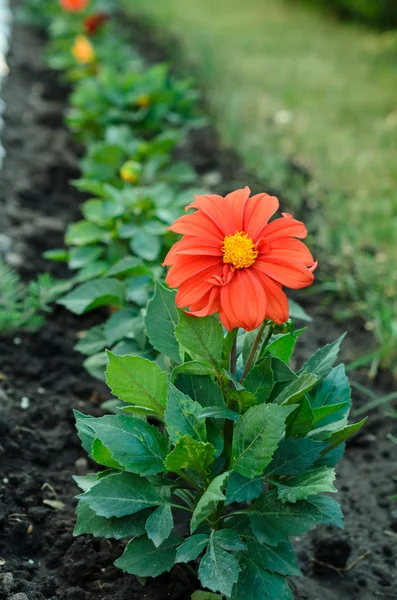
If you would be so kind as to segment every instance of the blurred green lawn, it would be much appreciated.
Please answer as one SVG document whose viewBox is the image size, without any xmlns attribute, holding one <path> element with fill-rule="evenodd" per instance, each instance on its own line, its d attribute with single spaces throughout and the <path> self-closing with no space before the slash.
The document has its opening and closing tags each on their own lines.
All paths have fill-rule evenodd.
<svg viewBox="0 0 397 600">
<path fill-rule="evenodd" d="M 194 75 L 206 91 L 206 99 L 224 140 L 235 148 L 258 174 L 283 191 L 289 202 L 298 204 L 303 193 L 311 210 L 312 227 L 317 231 L 317 244 L 328 261 L 336 267 L 336 277 L 325 286 L 354 298 L 354 309 L 363 315 L 388 353 L 397 352 L 396 298 L 397 290 L 397 34 L 373 32 L 356 25 L 339 23 L 331 16 L 291 0 L 125 0 L 126 7 L 152 21 L 166 36 L 170 35 L 179 40 L 184 62 L 195 67 Z M 309 169 L 314 179 L 308 183 L 298 177 L 291 178 L 288 159 Z"/>
</svg>

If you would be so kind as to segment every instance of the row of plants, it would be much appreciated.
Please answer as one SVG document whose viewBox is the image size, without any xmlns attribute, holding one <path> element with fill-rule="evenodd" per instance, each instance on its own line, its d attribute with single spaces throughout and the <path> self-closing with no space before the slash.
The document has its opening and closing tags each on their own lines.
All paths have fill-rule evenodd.
<svg viewBox="0 0 397 600">
<path fill-rule="evenodd" d="M 99 472 L 75 478 L 80 490 L 75 533 L 129 541 L 116 565 L 142 581 L 171 570 L 175 564 L 187 564 L 204 588 L 193 593 L 192 600 L 292 600 L 286 577 L 301 574 L 289 538 L 303 535 L 319 524 L 343 526 L 341 507 L 331 496 L 336 466 L 343 454 L 346 440 L 363 426 L 364 421 L 348 425 L 352 394 L 343 364 L 334 368 L 342 338 L 318 350 L 299 370 L 293 370 L 291 360 L 296 342 L 305 329 L 296 330 L 291 317 L 309 319 L 302 309 L 288 301 L 282 286 L 297 289 L 312 285 L 316 263 L 302 240 L 307 236 L 306 226 L 286 213 L 274 220 L 279 200 L 266 194 L 251 195 L 248 187 L 221 197 L 200 188 L 200 180 L 188 164 L 174 159 L 174 150 L 188 128 L 201 124 L 196 95 L 188 83 L 175 80 L 166 65 L 145 66 L 124 35 L 114 8 L 93 0 L 28 0 L 29 17 L 45 25 L 49 37 L 48 60 L 72 86 L 67 124 L 85 149 L 80 178 L 73 185 L 90 195 L 82 205 L 83 220 L 69 226 L 65 236 L 66 248 L 48 251 L 48 258 L 66 261 L 74 273 L 68 293 L 58 301 L 77 315 L 100 307 L 105 318 L 79 341 L 77 349 L 87 356 L 86 367 L 100 378 L 106 365 L 106 380 L 115 398 L 105 404 L 110 414 L 96 418 L 75 412 L 78 434 L 88 455 L 99 465 Z"/>
</svg>

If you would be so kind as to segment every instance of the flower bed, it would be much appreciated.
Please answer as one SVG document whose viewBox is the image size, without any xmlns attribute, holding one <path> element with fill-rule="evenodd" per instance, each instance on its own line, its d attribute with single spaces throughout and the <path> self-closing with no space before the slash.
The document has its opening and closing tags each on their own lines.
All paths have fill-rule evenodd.
<svg viewBox="0 0 397 600">
<path fill-rule="evenodd" d="M 10 353 L 9 344 L 4 344 L 6 406 L 9 412 L 5 420 L 5 449 L 10 459 L 6 466 L 4 487 L 7 501 L 5 531 L 5 566 L 16 571 L 14 589 L 9 575 L 5 580 L 10 596 L 16 591 L 26 592 L 31 597 L 87 598 L 92 597 L 124 598 L 141 597 L 143 592 L 134 578 L 120 575 L 111 565 L 121 552 L 120 543 L 94 541 L 90 537 L 72 538 L 72 497 L 76 492 L 69 475 L 78 467 L 84 471 L 84 461 L 72 464 L 83 456 L 72 427 L 70 411 L 71 404 L 80 411 L 99 414 L 97 405 L 107 394 L 99 384 L 95 384 L 81 371 L 79 358 L 71 349 L 74 331 L 86 328 L 91 318 L 83 322 L 62 312 L 39 335 L 22 337 L 22 345 L 14 342 L 15 353 Z M 381 420 L 378 424 L 379 445 L 372 450 L 368 430 L 352 442 L 342 467 L 347 489 L 343 490 L 343 480 L 339 482 L 349 523 L 349 534 L 335 534 L 335 529 L 317 532 L 308 540 L 296 540 L 303 570 L 315 576 L 294 584 L 297 599 L 329 593 L 329 597 L 364 597 L 359 581 L 368 568 L 362 564 L 335 582 L 330 569 L 323 571 L 318 562 L 311 566 L 311 557 L 340 569 L 356 558 L 371 547 L 382 547 L 382 553 L 372 558 L 376 586 L 388 584 L 387 573 L 383 568 L 386 560 L 392 561 L 392 550 L 385 547 L 383 529 L 389 526 L 389 511 L 378 507 L 378 500 L 392 492 L 393 465 L 380 453 L 390 451 L 390 443 L 384 436 L 391 426 Z M 29 110 L 32 139 L 38 140 L 38 131 L 42 129 L 41 148 L 49 136 L 60 135 L 59 156 L 31 153 L 30 162 L 24 166 L 21 179 L 28 187 L 37 168 L 46 158 L 45 178 L 35 188 L 37 196 L 28 209 L 35 226 L 26 232 L 26 214 L 21 213 L 19 225 L 12 231 L 24 257 L 33 259 L 27 271 L 32 274 L 34 261 L 41 270 L 41 260 L 37 251 L 49 246 L 48 233 L 52 232 L 54 246 L 59 245 L 63 229 L 44 219 L 40 211 L 48 208 L 48 198 L 43 195 L 50 191 L 59 203 L 54 209 L 57 223 L 64 207 L 64 222 L 74 216 L 76 196 L 70 191 L 64 194 L 65 180 L 74 175 L 75 163 L 65 164 L 65 152 L 71 142 L 58 118 L 64 106 L 59 100 L 59 88 L 53 86 L 33 50 L 41 51 L 37 38 L 32 37 L 31 79 L 26 79 L 26 68 L 17 79 L 25 54 L 17 53 L 11 66 L 14 79 L 10 79 L 7 94 L 16 94 L 19 102 L 10 103 L 10 138 L 4 137 L 9 153 L 4 173 L 9 173 L 16 158 L 11 152 L 17 131 L 18 115 Z M 150 583 L 145 591 L 149 598 L 188 598 L 196 582 L 176 570 L 161 581 Z M 296 358 L 300 365 L 316 347 L 340 333 L 331 331 L 329 318 L 319 316 L 309 346 L 302 345 Z M 21 201 L 25 210 L 31 196 L 17 186 L 7 190 L 7 211 L 13 219 Z M 349 513 L 349 498 L 353 504 L 362 498 L 363 490 L 355 481 L 365 482 L 363 511 L 371 517 L 365 536 L 361 533 L 362 523 L 353 510 Z M 43 104 L 26 100 L 26 89 L 38 79 L 47 101 Z M 376 455 L 376 464 L 362 464 L 362 447 L 369 443 L 367 460 Z M 374 477 L 374 487 L 381 483 L 375 493 L 365 493 L 371 486 L 366 470 Z M 371 594 L 378 589 L 369 577 L 367 591 Z M 95 386 L 98 395 L 91 403 L 86 400 Z M 27 369 L 30 379 L 23 383 L 21 375 Z M 27 42 L 26 38 L 16 37 L 13 44 Z M 219 162 L 214 162 L 209 169 L 219 171 Z M 18 126 L 26 133 L 26 126 L 21 119 Z M 30 405 L 25 413 L 26 402 L 20 402 L 26 397 Z M 205 156 L 205 148 L 195 150 Z M 15 443 L 15 435 L 20 436 L 19 445 Z M 324 580 L 315 579 L 320 571 Z M 221 173 L 227 178 L 232 171 Z M 52 568 L 54 578 L 47 576 Z M 375 511 L 379 518 L 373 522 Z M 54 273 L 62 274 L 55 266 Z M 26 467 L 33 464 L 31 472 Z"/>
</svg>

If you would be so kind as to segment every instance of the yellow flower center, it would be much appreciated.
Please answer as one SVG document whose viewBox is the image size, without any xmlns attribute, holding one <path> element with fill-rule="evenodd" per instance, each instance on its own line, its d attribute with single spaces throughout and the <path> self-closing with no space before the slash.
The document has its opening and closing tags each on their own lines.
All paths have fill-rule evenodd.
<svg viewBox="0 0 397 600">
<path fill-rule="evenodd" d="M 249 238 L 247 234 L 243 232 L 236 231 L 235 235 L 229 235 L 225 237 L 222 245 L 223 257 L 223 262 L 231 264 L 237 269 L 248 268 L 254 263 L 258 255 L 255 245 L 251 238 Z"/>
</svg>

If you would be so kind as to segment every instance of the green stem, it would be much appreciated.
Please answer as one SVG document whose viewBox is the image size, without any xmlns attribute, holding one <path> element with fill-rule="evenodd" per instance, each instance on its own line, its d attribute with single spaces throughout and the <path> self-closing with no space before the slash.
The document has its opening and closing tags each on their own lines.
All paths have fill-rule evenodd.
<svg viewBox="0 0 397 600">
<path fill-rule="evenodd" d="M 189 508 L 185 506 L 180 505 L 172 503 L 170 503 L 170 506 L 174 507 L 174 508 L 186 511 L 192 513 L 194 512 L 193 509 Z"/>
<path fill-rule="evenodd" d="M 270 338 L 272 334 L 272 326 L 271 322 L 268 326 L 268 320 L 265 320 L 261 326 L 260 326 L 259 330 L 252 347 L 245 365 L 243 373 L 241 377 L 240 382 L 242 382 L 245 378 L 249 372 L 256 356 L 257 350 L 261 340 L 264 331 L 267 326 L 268 328 L 264 340 L 261 346 L 262 349 L 264 345 Z"/>
<path fill-rule="evenodd" d="M 231 460 L 233 439 L 234 431 L 234 421 L 226 418 L 224 426 L 224 453 L 226 461 L 226 465 L 229 465 Z M 237 332 L 230 352 L 229 365 L 230 371 L 233 377 L 236 375 L 237 349 Z M 227 403 L 228 404 L 228 408 L 233 409 L 234 407 L 234 401 L 229 399 Z"/>
<path fill-rule="evenodd" d="M 182 471 L 180 470 L 175 471 L 175 473 L 180 477 L 186 481 L 201 495 L 203 494 L 203 489 L 198 486 L 195 482 L 193 482 L 195 481 Z"/>
</svg>

